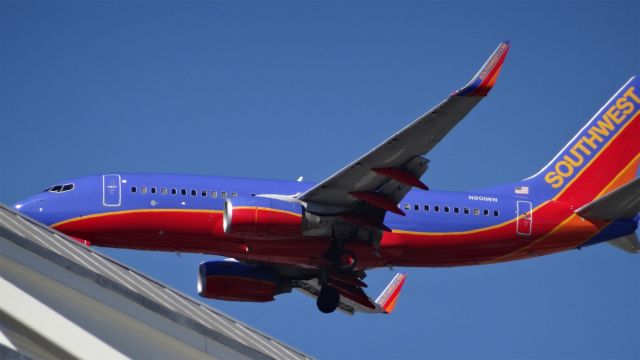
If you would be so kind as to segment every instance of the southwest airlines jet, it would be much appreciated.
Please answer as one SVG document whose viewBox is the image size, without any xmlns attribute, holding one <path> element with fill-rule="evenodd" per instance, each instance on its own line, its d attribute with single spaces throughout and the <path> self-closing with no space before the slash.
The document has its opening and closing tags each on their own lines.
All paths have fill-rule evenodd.
<svg viewBox="0 0 640 360">
<path fill-rule="evenodd" d="M 640 251 L 640 243 L 635 233 L 640 213 L 640 180 L 636 177 L 640 156 L 640 81 L 632 76 L 541 171 L 523 180 L 470 192 L 431 191 L 420 179 L 428 168 L 429 160 L 425 157 L 492 89 L 511 45 L 503 41 L 469 83 L 422 116 L 356 160 L 321 182 L 262 180 L 226 177 L 130 173 L 115 173 L 65 180 L 15 205 L 17 210 L 87 245 L 133 249 L 214 254 L 229 258 L 200 264 L 197 289 L 202 297 L 227 300 L 264 302 L 274 300 L 274 296 L 297 289 L 316 298 L 319 310 L 326 313 L 339 309 L 345 312 L 391 313 L 407 274 L 397 274 L 375 301 L 364 293 L 366 270 L 379 267 L 445 267 L 495 263 L 523 259 L 608 242 L 631 253 Z"/>
</svg>

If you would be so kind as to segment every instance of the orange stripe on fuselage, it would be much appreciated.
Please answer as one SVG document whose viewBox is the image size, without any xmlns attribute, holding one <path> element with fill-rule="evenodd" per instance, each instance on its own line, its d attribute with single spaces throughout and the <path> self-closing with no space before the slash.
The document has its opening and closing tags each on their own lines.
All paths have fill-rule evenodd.
<svg viewBox="0 0 640 360">
<path fill-rule="evenodd" d="M 534 256 L 539 256 L 575 248 L 579 245 L 587 241 L 599 233 L 606 224 L 606 222 L 601 222 L 597 224 L 586 220 L 578 215 L 572 214 L 555 228 L 543 236 L 538 238 L 526 245 L 506 255 L 495 258 L 484 263 L 492 263 L 517 260 Z"/>
<path fill-rule="evenodd" d="M 552 201 L 548 201 L 533 210 L 532 217 L 538 220 L 531 236 L 517 236 L 516 231 L 516 223 L 515 219 L 501 226 L 489 229 L 480 229 L 462 234 L 449 235 L 440 233 L 394 233 L 383 236 L 382 243 L 383 249 L 388 242 L 405 243 L 406 251 L 398 260 L 398 265 L 413 266 L 447 266 L 470 265 L 492 261 L 496 259 L 515 252 L 551 231 L 556 227 L 561 219 L 567 219 L 573 212 L 568 204 Z"/>
</svg>

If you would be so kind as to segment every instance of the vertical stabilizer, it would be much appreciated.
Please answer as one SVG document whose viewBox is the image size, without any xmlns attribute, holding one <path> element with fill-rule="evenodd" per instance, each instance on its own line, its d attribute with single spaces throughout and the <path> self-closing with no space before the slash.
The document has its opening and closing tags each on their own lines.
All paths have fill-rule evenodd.
<svg viewBox="0 0 640 360">
<path fill-rule="evenodd" d="M 640 80 L 634 76 L 615 93 L 609 100 L 556 156 L 540 171 L 524 181 L 526 185 L 536 189 L 536 193 L 545 197 L 581 206 L 628 183 L 636 177 L 640 155 Z"/>
</svg>

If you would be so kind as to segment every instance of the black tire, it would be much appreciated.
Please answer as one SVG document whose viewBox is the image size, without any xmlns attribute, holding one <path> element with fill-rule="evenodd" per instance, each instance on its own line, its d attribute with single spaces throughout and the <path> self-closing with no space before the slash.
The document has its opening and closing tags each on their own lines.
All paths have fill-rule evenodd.
<svg viewBox="0 0 640 360">
<path fill-rule="evenodd" d="M 333 264 L 335 269 L 342 273 L 352 273 L 355 268 L 357 261 L 354 253 L 348 250 L 342 250 L 333 260 Z M 344 259 L 350 259 L 350 262 L 345 262 Z"/>
<path fill-rule="evenodd" d="M 323 286 L 318 296 L 317 301 L 317 306 L 320 311 L 324 313 L 331 313 L 335 311 L 339 303 L 340 299 L 340 295 L 337 289 L 330 286 Z"/>
</svg>

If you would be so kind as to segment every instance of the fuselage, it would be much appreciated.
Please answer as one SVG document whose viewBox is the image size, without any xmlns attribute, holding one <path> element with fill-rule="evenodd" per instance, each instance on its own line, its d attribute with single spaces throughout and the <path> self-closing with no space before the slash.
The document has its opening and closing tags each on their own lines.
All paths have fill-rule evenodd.
<svg viewBox="0 0 640 360">
<path fill-rule="evenodd" d="M 175 251 L 214 254 L 257 262 L 315 268 L 323 266 L 329 238 L 320 236 L 298 236 L 285 239 L 240 237 L 223 232 L 223 212 L 225 200 L 267 194 L 293 195 L 311 188 L 315 183 L 211 176 L 121 173 L 83 177 L 62 182 L 16 205 L 20 211 L 75 238 L 99 246 L 162 251 Z M 501 262 L 548 254 L 617 238 L 633 232 L 637 226 L 637 219 L 608 222 L 593 222 L 576 215 L 574 204 L 539 198 L 527 191 L 513 191 L 514 183 L 484 191 L 462 192 L 411 190 L 399 205 L 407 216 L 388 213 L 383 223 L 392 231 L 385 231 L 380 244 L 380 251 L 374 251 L 369 243 L 357 242 L 348 243 L 344 246 L 357 255 L 359 269 L 392 265 L 401 266 L 457 266 Z"/>
</svg>

